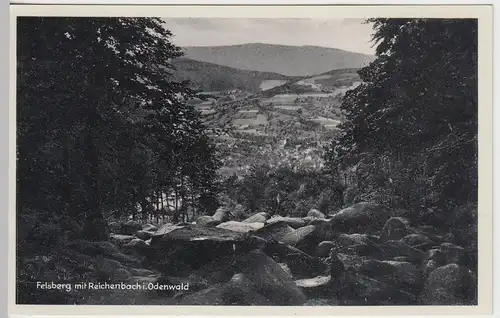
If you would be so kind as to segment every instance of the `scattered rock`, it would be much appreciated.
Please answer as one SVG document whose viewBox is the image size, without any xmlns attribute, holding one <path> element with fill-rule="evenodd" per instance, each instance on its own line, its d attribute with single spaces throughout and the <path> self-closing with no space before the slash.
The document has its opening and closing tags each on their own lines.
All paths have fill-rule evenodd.
<svg viewBox="0 0 500 318">
<path fill-rule="evenodd" d="M 294 230 L 282 237 L 281 241 L 286 244 L 293 246 L 295 246 L 303 251 L 313 251 L 319 242 L 319 238 L 317 237 L 315 232 L 316 228 L 314 225 L 308 225 Z"/>
<path fill-rule="evenodd" d="M 121 225 L 121 228 L 119 234 L 128 235 L 135 235 L 136 232 L 143 229 L 141 224 L 139 222 L 131 220 L 132 221 L 127 221 L 127 222 Z"/>
<path fill-rule="evenodd" d="M 361 202 L 344 209 L 333 215 L 330 221 L 332 228 L 337 231 L 345 233 L 369 233 L 374 232 L 382 227 L 388 219 L 392 216 L 392 212 L 375 203 L 367 202 Z"/>
<path fill-rule="evenodd" d="M 376 239 L 377 238 L 366 234 L 356 234 L 358 233 L 350 234 L 346 234 L 344 233 L 339 235 L 337 242 L 338 247 L 341 248 L 348 246 L 354 245 L 365 244 L 373 244 Z"/>
<path fill-rule="evenodd" d="M 158 229 L 158 227 L 154 225 L 150 224 L 145 224 L 144 226 L 143 224 L 142 230 L 150 232 L 156 232 Z"/>
<path fill-rule="evenodd" d="M 434 242 L 427 237 L 421 234 L 410 234 L 408 235 L 407 235 L 401 239 L 402 242 L 411 246 L 417 246 L 423 244 L 434 244 Z"/>
<path fill-rule="evenodd" d="M 401 239 L 411 233 L 408 227 L 408 222 L 406 219 L 399 217 L 393 217 L 386 221 L 386 222 L 382 229 L 380 237 L 381 241 L 393 240 L 397 240 Z"/>
<path fill-rule="evenodd" d="M 330 254 L 330 250 L 335 247 L 335 244 L 331 241 L 321 241 L 316 249 L 315 255 L 319 257 L 328 257 Z"/>
<path fill-rule="evenodd" d="M 269 219 L 269 215 L 268 214 L 264 212 L 260 212 L 260 213 L 255 214 L 244 220 L 241 222 L 248 223 L 256 223 L 254 222 L 265 223 Z"/>
<path fill-rule="evenodd" d="M 120 234 L 121 232 L 122 224 L 119 222 L 111 222 L 107 224 L 111 232 L 112 233 L 116 234 Z"/>
<path fill-rule="evenodd" d="M 453 263 L 459 263 L 460 259 L 462 259 L 464 256 L 466 252 L 464 248 L 460 246 L 449 243 L 443 243 L 439 246 L 439 250 L 446 256 L 446 259 L 448 264 Z"/>
<path fill-rule="evenodd" d="M 422 303 L 428 305 L 477 305 L 477 280 L 467 268 L 454 264 L 449 264 L 438 268 L 431 272 L 425 283 L 421 299 Z"/>
<path fill-rule="evenodd" d="M 295 282 L 300 289 L 309 297 L 330 296 L 331 280 L 331 276 L 318 276 L 316 277 L 297 280 Z"/>
<path fill-rule="evenodd" d="M 108 238 L 110 238 L 110 242 L 118 245 L 119 246 L 125 245 L 134 239 L 135 239 L 135 236 L 131 235 L 113 234 Z"/>
<path fill-rule="evenodd" d="M 215 226 L 221 223 L 219 222 L 221 221 L 215 221 L 212 216 L 201 216 L 197 218 L 196 223 L 197 225 L 204 226 Z"/>
<path fill-rule="evenodd" d="M 215 214 L 212 216 L 213 220 L 219 222 L 223 222 L 227 221 L 229 217 L 228 212 L 225 208 L 221 207 L 217 209 Z"/>
<path fill-rule="evenodd" d="M 330 276 L 333 281 L 337 280 L 345 271 L 345 267 L 343 263 L 335 252 L 332 251 L 331 255 L 330 256 Z"/>
<path fill-rule="evenodd" d="M 204 227 L 197 225 L 187 225 L 173 229 L 160 236 L 155 235 L 151 243 L 152 250 L 146 262 L 160 271 L 164 271 L 169 275 L 179 275 L 183 273 L 187 273 L 209 262 L 218 258 L 223 258 L 232 255 L 245 253 L 256 248 L 256 242 L 250 239 L 246 234 L 215 227 Z"/>
<path fill-rule="evenodd" d="M 225 229 L 237 232 L 246 233 L 257 230 L 263 227 L 264 227 L 264 223 L 255 222 L 253 223 L 246 223 L 235 221 L 228 221 L 215 226 L 219 228 Z"/>
<path fill-rule="evenodd" d="M 422 283 L 422 275 L 415 265 L 408 262 L 388 261 L 382 261 L 370 259 L 371 260 L 364 260 L 361 265 L 360 272 L 370 277 L 383 281 L 403 290 L 410 292 L 417 290 Z"/>
<path fill-rule="evenodd" d="M 312 209 L 308 212 L 307 216 L 310 217 L 315 218 L 324 219 L 326 218 L 325 214 L 316 209 Z"/>
<path fill-rule="evenodd" d="M 285 222 L 274 222 L 264 226 L 264 227 L 254 232 L 253 235 L 263 238 L 267 240 L 273 239 L 277 241 L 281 241 L 286 235 L 291 233 L 295 230 Z"/>
<path fill-rule="evenodd" d="M 274 216 L 272 217 L 266 221 L 266 224 L 273 224 L 279 222 L 283 222 L 287 224 L 291 227 L 295 229 L 302 227 L 306 225 L 306 221 L 301 218 L 285 217 L 278 216 Z"/>
<path fill-rule="evenodd" d="M 135 233 L 135 236 L 140 239 L 145 241 L 151 239 L 154 234 L 154 232 L 152 232 L 144 230 L 140 230 Z"/>
<path fill-rule="evenodd" d="M 382 281 L 369 277 L 365 275 L 350 271 L 346 271 L 333 285 L 334 290 L 333 295 L 339 300 L 339 304 L 346 305 L 413 305 L 417 304 L 417 299 L 415 295 L 398 289 Z"/>
</svg>

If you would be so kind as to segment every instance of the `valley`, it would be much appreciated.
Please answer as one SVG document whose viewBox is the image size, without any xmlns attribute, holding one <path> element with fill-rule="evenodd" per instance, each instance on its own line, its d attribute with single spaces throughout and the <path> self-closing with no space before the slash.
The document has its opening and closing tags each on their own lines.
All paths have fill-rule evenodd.
<svg viewBox="0 0 500 318">
<path fill-rule="evenodd" d="M 331 71 L 312 76 L 293 77 L 287 81 L 280 79 L 264 79 L 259 86 L 260 90 L 256 92 L 252 90 L 236 89 L 221 91 L 206 91 L 199 94 L 199 98 L 190 101 L 201 114 L 217 143 L 218 148 L 223 154 L 223 166 L 220 172 L 223 176 L 238 175 L 246 172 L 252 165 L 267 164 L 272 167 L 282 166 L 306 168 L 316 170 L 323 167 L 323 147 L 330 143 L 337 133 L 337 127 L 342 121 L 342 113 L 340 109 L 341 99 L 345 92 L 361 84 L 355 69 L 344 69 Z"/>
</svg>

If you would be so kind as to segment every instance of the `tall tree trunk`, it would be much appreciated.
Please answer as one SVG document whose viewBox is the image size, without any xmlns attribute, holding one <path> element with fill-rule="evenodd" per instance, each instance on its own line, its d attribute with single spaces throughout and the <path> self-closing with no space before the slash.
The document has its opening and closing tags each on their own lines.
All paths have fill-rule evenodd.
<svg viewBox="0 0 500 318">
<path fill-rule="evenodd" d="M 85 235 L 88 239 L 95 240 L 106 240 L 108 236 L 107 224 L 102 213 L 102 201 L 100 183 L 100 169 L 99 165 L 100 161 L 99 134 L 100 118 L 96 110 L 92 110 L 87 118 L 86 147 L 84 154 L 85 160 L 88 166 L 87 182 L 88 190 L 87 206 L 88 212 L 85 227 Z"/>
</svg>

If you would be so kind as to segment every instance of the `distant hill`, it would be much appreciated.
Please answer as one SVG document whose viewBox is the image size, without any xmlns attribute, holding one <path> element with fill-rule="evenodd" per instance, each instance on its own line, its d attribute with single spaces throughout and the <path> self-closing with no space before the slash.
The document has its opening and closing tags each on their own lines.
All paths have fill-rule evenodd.
<svg viewBox="0 0 500 318">
<path fill-rule="evenodd" d="M 233 68 L 216 64 L 199 61 L 186 58 L 180 58 L 172 62 L 176 69 L 173 73 L 175 80 L 188 80 L 192 82 L 196 88 L 206 91 L 226 91 L 236 89 L 243 90 L 249 92 L 257 92 L 268 87 L 274 85 L 279 85 L 296 78 L 276 73 L 253 71 L 238 69 Z"/>
<path fill-rule="evenodd" d="M 314 46 L 291 46 L 255 43 L 227 46 L 199 47 L 184 47 L 185 57 L 194 60 L 211 63 L 246 70 L 277 73 L 289 76 L 302 76 L 319 74 L 329 70 L 353 68 L 359 68 L 365 66 L 374 59 L 374 56 L 351 52 L 338 49 Z"/>
</svg>

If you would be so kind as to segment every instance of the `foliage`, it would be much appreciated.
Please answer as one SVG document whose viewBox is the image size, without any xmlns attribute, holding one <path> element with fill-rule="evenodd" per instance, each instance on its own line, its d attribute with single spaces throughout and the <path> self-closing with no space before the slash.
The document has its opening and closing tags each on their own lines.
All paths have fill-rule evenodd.
<svg viewBox="0 0 500 318">
<path fill-rule="evenodd" d="M 200 210 L 215 208 L 216 174 L 218 167 L 215 151 L 196 110 L 185 101 L 193 95 L 187 83 L 171 81 L 171 60 L 182 55 L 181 50 L 168 41 L 172 34 L 162 27 L 162 20 L 153 18 L 54 18 L 24 17 L 18 19 L 18 33 L 17 148 L 18 210 L 25 211 L 24 207 L 42 210 L 53 215 L 64 215 L 84 222 L 90 238 L 102 238 L 103 215 L 115 217 L 135 216 L 139 204 L 145 219 L 157 210 L 162 210 L 163 197 L 175 198 L 175 207 L 165 206 L 174 212 L 173 218 L 185 217 L 188 204 Z"/>
<path fill-rule="evenodd" d="M 310 209 L 315 208 L 325 213 L 332 213 L 342 206 L 342 188 L 334 178 L 319 171 L 285 166 L 273 168 L 265 164 L 252 166 L 246 174 L 239 178 L 235 176 L 226 179 L 223 186 L 230 199 L 239 203 L 249 212 L 266 212 L 272 214 L 299 216 L 305 216 Z"/>
<path fill-rule="evenodd" d="M 444 219 L 453 208 L 477 200 L 477 21 L 464 19 L 456 20 L 434 19 L 372 19 L 375 31 L 373 38 L 378 45 L 376 49 L 377 59 L 358 72 L 364 83 L 347 93 L 343 100 L 342 107 L 346 114 L 346 120 L 341 126 L 342 134 L 330 147 L 327 158 L 331 169 L 335 170 L 338 165 L 343 172 L 344 180 L 348 187 L 356 189 L 358 200 L 373 199 L 391 205 L 401 205 L 413 211 L 417 215 L 428 209 L 433 209 L 436 215 Z"/>
</svg>

